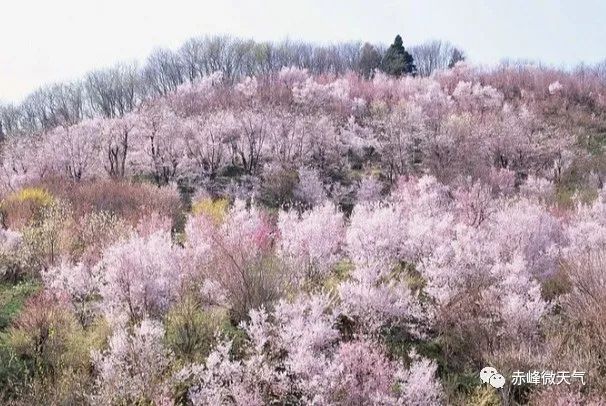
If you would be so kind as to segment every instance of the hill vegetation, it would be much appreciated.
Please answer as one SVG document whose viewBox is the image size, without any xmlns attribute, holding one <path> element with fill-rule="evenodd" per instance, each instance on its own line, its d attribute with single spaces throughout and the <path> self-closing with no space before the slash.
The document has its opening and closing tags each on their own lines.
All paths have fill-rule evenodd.
<svg viewBox="0 0 606 406">
<path fill-rule="evenodd" d="M 4 123 L 0 171 L 2 227 L 0 234 L 0 395 L 6 404 L 194 404 L 438 405 L 443 404 L 600 404 L 606 401 L 605 328 L 606 202 L 604 144 L 606 140 L 606 82 L 603 70 L 591 67 L 571 72 L 533 66 L 509 65 L 484 70 L 458 61 L 417 76 L 408 62 L 389 75 L 377 69 L 320 71 L 292 66 L 246 75 L 206 68 L 134 102 L 120 92 L 96 101 L 91 116 L 78 113 L 78 102 L 53 115 L 35 114 L 31 128 L 22 114 L 11 128 Z M 513 385 L 509 378 L 515 370 L 587 371 L 586 385 Z M 481 384 L 477 373 L 490 364 L 509 379 L 502 391 Z M 379 63 L 366 46 L 366 59 Z"/>
</svg>

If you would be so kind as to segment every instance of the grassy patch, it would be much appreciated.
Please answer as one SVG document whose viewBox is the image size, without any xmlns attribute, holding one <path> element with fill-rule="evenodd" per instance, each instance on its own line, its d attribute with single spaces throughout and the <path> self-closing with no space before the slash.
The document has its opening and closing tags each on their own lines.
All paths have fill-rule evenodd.
<svg viewBox="0 0 606 406">
<path fill-rule="evenodd" d="M 6 329 L 14 318 L 17 316 L 26 300 L 39 289 L 39 285 L 33 282 L 28 281 L 24 281 L 15 285 L 7 284 L 0 284 L 0 330 Z"/>
<path fill-rule="evenodd" d="M 595 189 L 586 187 L 579 186 L 572 184 L 561 184 L 556 187 L 556 202 L 560 208 L 569 209 L 573 208 L 576 200 L 586 204 L 592 202 L 597 196 L 597 192 Z"/>
<path fill-rule="evenodd" d="M 597 129 L 592 129 L 582 136 L 578 137 L 578 145 L 593 155 L 599 155 L 603 153 L 603 150 L 606 145 L 606 128 L 595 128 Z"/>
<path fill-rule="evenodd" d="M 340 283 L 348 279 L 350 274 L 354 267 L 350 261 L 346 260 L 342 260 L 335 265 L 333 271 L 327 279 L 323 281 L 323 288 L 328 290 L 330 292 L 336 292 L 338 287 Z"/>
<path fill-rule="evenodd" d="M 25 362 L 16 355 L 8 343 L 8 334 L 6 331 L 11 322 L 20 312 L 26 300 L 40 288 L 35 282 L 23 281 L 15 284 L 4 283 L 0 284 L 0 403 L 17 395 L 26 383 L 28 376 L 28 367 Z"/>
</svg>

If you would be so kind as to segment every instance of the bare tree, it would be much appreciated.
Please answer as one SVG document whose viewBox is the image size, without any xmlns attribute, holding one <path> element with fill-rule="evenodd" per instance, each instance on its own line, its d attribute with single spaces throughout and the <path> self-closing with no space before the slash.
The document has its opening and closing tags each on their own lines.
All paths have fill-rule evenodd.
<svg viewBox="0 0 606 406">
<path fill-rule="evenodd" d="M 253 57 L 255 61 L 257 73 L 263 75 L 265 75 L 277 70 L 277 64 L 275 58 L 275 44 L 268 42 L 264 42 L 262 43 L 256 43 L 252 51 Z"/>
<path fill-rule="evenodd" d="M 285 66 L 293 66 L 311 69 L 313 65 L 314 55 L 314 47 L 309 44 L 298 42 L 293 42 L 289 40 L 284 40 L 276 46 L 276 68 L 279 69 Z"/>
<path fill-rule="evenodd" d="M 73 125 L 84 119 L 86 115 L 85 106 L 85 90 L 83 85 L 80 81 L 76 82 L 54 85 L 49 89 L 50 99 L 50 106 L 51 114 L 55 117 L 55 121 L 60 125 Z"/>
<path fill-rule="evenodd" d="M 465 55 L 463 51 L 457 48 L 453 48 L 451 55 L 450 63 L 449 61 L 448 68 L 450 69 L 454 67 L 457 63 L 465 60 L 466 59 Z"/>
<path fill-rule="evenodd" d="M 178 52 L 182 62 L 184 74 L 190 82 L 205 75 L 206 73 L 204 62 L 205 62 L 205 40 L 200 38 L 192 38 L 184 43 L 181 47 Z"/>
<path fill-rule="evenodd" d="M 184 83 L 186 75 L 185 65 L 182 61 L 178 53 L 168 49 L 155 49 L 148 58 L 143 73 L 145 82 L 154 95 L 165 95 L 175 90 L 180 84 Z"/>
<path fill-rule="evenodd" d="M 251 75 L 257 72 L 255 57 L 255 49 L 256 45 L 254 41 L 237 39 L 227 36 L 212 36 L 214 37 L 197 38 L 189 40 L 180 48 L 178 52 L 182 65 L 182 71 L 188 80 L 192 81 L 203 76 L 208 75 L 216 71 L 222 71 L 227 79 L 233 79 L 242 75 Z"/>
<path fill-rule="evenodd" d="M 0 107 L 0 121 L 4 135 L 14 135 L 22 131 L 21 120 L 21 113 L 20 109 L 11 104 Z"/>
<path fill-rule="evenodd" d="M 605 82 L 606 82 L 606 59 L 596 65 L 595 69 L 595 73 L 599 79 Z"/>
<path fill-rule="evenodd" d="M 229 54 L 229 49 L 232 40 L 231 37 L 225 36 L 216 36 L 207 38 L 204 43 L 204 58 L 205 74 L 209 74 L 216 71 L 223 71 L 224 75 L 228 76 L 232 74 L 233 65 Z"/>
<path fill-rule="evenodd" d="M 4 106 L 0 105 L 0 141 L 4 139 L 6 135 L 4 131 L 3 118 L 3 114 Z"/>
<path fill-rule="evenodd" d="M 349 42 L 336 45 L 339 58 L 340 59 L 343 71 L 353 71 L 357 70 L 359 64 L 360 58 L 360 50 L 361 46 L 362 46 L 360 42 Z"/>
<path fill-rule="evenodd" d="M 36 132 L 44 129 L 48 129 L 54 127 L 50 121 L 49 114 L 47 107 L 46 94 L 44 89 L 39 89 L 27 96 L 20 106 L 21 114 L 21 124 L 24 130 L 28 132 Z"/>
<path fill-rule="evenodd" d="M 452 61 L 455 52 L 462 57 L 462 52 L 449 43 L 444 41 L 434 40 L 410 48 L 417 68 L 417 73 L 422 76 L 428 76 L 437 70 L 447 69 Z"/>
<path fill-rule="evenodd" d="M 139 72 L 135 64 L 121 64 L 110 69 L 94 71 L 89 73 L 85 80 L 85 86 L 89 104 L 92 111 L 108 118 L 121 117 L 135 108 L 138 102 Z"/>
<path fill-rule="evenodd" d="M 227 79 L 236 79 L 243 76 L 250 76 L 257 73 L 254 56 L 254 52 L 255 42 L 251 40 L 233 40 L 228 49 L 229 60 L 230 60 L 232 67 L 231 71 L 227 74 Z"/>
</svg>

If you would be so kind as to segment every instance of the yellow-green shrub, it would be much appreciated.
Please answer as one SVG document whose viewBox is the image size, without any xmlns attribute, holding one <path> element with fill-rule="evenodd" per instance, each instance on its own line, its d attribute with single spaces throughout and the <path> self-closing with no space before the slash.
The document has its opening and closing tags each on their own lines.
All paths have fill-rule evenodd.
<svg viewBox="0 0 606 406">
<path fill-rule="evenodd" d="M 501 405 L 501 400 L 496 390 L 486 385 L 476 387 L 465 403 L 471 406 L 497 406 Z"/>
<path fill-rule="evenodd" d="M 205 198 L 200 200 L 192 205 L 192 213 L 195 215 L 203 214 L 211 219 L 216 223 L 221 223 L 224 218 L 229 206 L 229 201 L 223 198 L 214 200 L 210 198 Z"/>
<path fill-rule="evenodd" d="M 26 202 L 31 202 L 35 203 L 40 206 L 44 206 L 53 203 L 54 199 L 50 193 L 43 188 L 35 187 L 26 187 L 12 194 L 6 199 L 7 201 Z"/>
<path fill-rule="evenodd" d="M 0 207 L 2 214 L 2 220 L 4 227 L 12 229 L 19 229 L 27 225 L 37 218 L 43 208 L 50 206 L 55 202 L 54 198 L 46 189 L 38 187 L 27 187 L 9 195 L 0 203 Z"/>
</svg>

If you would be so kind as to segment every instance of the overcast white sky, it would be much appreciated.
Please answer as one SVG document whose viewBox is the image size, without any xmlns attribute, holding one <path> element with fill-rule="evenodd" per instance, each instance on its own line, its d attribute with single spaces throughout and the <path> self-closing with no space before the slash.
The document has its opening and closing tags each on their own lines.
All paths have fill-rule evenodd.
<svg viewBox="0 0 606 406">
<path fill-rule="evenodd" d="M 580 62 L 593 63 L 606 59 L 606 0 L 371 0 L 268 0 L 264 1 L 244 0 L 207 1 L 203 0 L 3 0 L 0 9 L 0 100 L 16 102 L 40 85 L 79 78 L 89 70 L 112 65 L 118 61 L 143 60 L 153 48 L 159 46 L 177 47 L 188 38 L 206 34 L 228 34 L 261 40 L 281 40 L 287 37 L 325 43 L 344 40 L 356 40 L 389 43 L 398 32 L 402 35 L 406 46 L 430 39 L 444 39 L 461 46 L 474 63 L 495 64 L 504 58 L 537 60 L 548 64 L 571 66 Z"/>
</svg>

